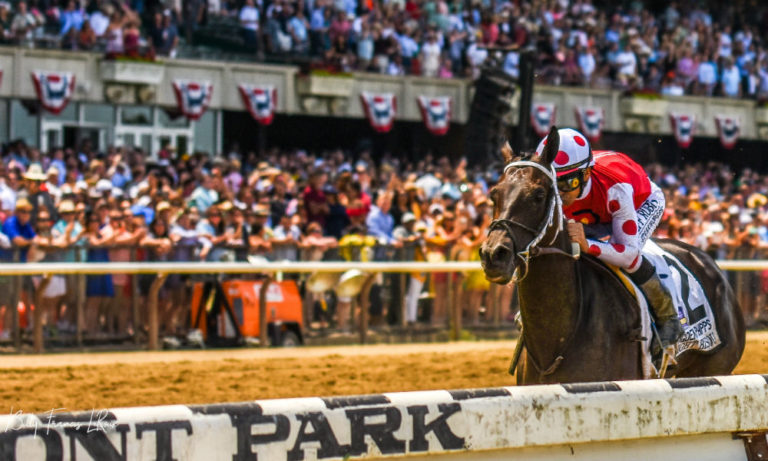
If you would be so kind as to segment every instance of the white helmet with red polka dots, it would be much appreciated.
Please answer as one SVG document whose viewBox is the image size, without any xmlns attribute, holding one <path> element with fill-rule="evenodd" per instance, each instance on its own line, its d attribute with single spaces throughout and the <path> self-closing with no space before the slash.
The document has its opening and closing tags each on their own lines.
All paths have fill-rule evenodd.
<svg viewBox="0 0 768 461">
<path fill-rule="evenodd" d="M 594 161 L 589 143 L 586 137 L 576 130 L 569 128 L 563 128 L 558 130 L 559 138 L 560 139 L 558 151 L 553 163 L 558 177 L 569 174 L 578 170 L 582 170 L 594 165 Z M 540 156 L 546 144 L 546 136 L 539 144 L 536 150 L 536 155 Z"/>
</svg>

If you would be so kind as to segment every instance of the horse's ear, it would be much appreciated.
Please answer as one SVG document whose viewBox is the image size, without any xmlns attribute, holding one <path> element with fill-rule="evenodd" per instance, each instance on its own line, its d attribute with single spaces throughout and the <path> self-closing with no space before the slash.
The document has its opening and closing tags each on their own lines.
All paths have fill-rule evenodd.
<svg viewBox="0 0 768 461">
<path fill-rule="evenodd" d="M 553 125 L 551 128 L 546 140 L 545 145 L 541 154 L 542 163 L 547 166 L 551 165 L 555 158 L 558 152 L 559 148 L 559 135 L 557 127 Z"/>
<path fill-rule="evenodd" d="M 506 142 L 505 142 L 501 149 L 501 151 L 505 165 L 506 164 L 510 163 L 515 160 L 516 157 L 508 141 Z"/>
</svg>

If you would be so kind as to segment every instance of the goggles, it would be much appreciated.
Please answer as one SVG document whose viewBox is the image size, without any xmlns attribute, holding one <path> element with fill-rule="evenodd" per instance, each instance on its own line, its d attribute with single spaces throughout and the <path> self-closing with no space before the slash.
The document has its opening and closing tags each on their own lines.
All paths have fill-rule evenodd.
<svg viewBox="0 0 768 461">
<path fill-rule="evenodd" d="M 565 193 L 573 191 L 579 188 L 584 182 L 583 177 L 583 170 L 578 170 L 574 172 L 557 178 L 557 187 L 559 191 Z"/>
</svg>

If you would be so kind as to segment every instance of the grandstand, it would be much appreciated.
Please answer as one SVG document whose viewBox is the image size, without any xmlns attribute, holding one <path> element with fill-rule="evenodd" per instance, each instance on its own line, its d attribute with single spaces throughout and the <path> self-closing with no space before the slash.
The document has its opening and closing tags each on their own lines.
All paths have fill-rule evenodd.
<svg viewBox="0 0 768 461">
<path fill-rule="evenodd" d="M 507 132 L 491 134 L 493 143 L 530 114 L 530 145 L 551 125 L 580 127 L 595 147 L 622 150 L 647 165 L 656 182 L 666 187 L 669 208 L 659 232 L 704 247 L 720 258 L 759 258 L 768 242 L 764 145 L 768 134 L 768 110 L 763 103 L 768 81 L 760 7 L 752 12 L 744 2 L 627 3 L 579 1 L 463 3 L 429 2 L 193 2 L 149 3 L 70 2 L 65 6 L 38 4 L 0 4 L 0 18 L 7 18 L 0 50 L 0 135 L 3 159 L 0 193 L 6 261 L 245 261 L 249 256 L 277 260 L 471 260 L 487 224 L 488 190 L 496 178 L 496 159 L 479 154 L 470 138 L 480 124 Z M 49 337 L 109 338 L 142 340 L 147 321 L 140 308 L 152 281 L 144 276 L 115 275 L 112 279 L 80 276 L 56 277 L 46 289 L 44 319 Z M 374 285 L 371 297 L 372 327 L 421 325 L 440 330 L 449 322 L 448 281 L 439 273 L 413 294 L 416 277 L 388 276 Z M 498 301 L 474 275 L 463 274 L 460 292 L 470 326 L 510 322 L 515 307 L 509 287 Z M 188 330 L 193 280 L 174 275 L 164 284 L 161 332 L 182 335 Z M 305 277 L 299 277 L 306 327 L 348 329 L 349 306 L 305 293 Z M 31 323 L 9 306 L 33 304 L 35 280 L 5 280 L 3 338 L 19 337 Z M 758 275 L 734 275 L 751 323 L 764 320 Z M 536 84 L 529 113 L 515 87 L 523 54 L 533 58 Z M 476 78 L 494 66 L 497 82 L 510 81 L 503 97 L 476 86 Z M 480 96 L 505 100 L 479 120 L 471 103 Z"/>
</svg>

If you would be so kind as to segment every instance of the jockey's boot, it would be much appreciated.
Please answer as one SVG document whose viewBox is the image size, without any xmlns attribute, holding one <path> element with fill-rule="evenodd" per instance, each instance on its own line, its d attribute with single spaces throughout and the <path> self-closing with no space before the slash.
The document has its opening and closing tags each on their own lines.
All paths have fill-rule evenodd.
<svg viewBox="0 0 768 461">
<path fill-rule="evenodd" d="M 673 303 L 671 295 L 667 289 L 662 283 L 653 265 L 644 257 L 642 262 L 637 270 L 629 275 L 636 284 L 638 284 L 645 294 L 655 315 L 659 338 L 663 348 L 676 343 L 679 338 L 683 335 L 683 330 L 676 310 Z"/>
<path fill-rule="evenodd" d="M 650 303 L 656 318 L 659 338 L 663 348 L 665 348 L 670 345 L 674 345 L 683 334 L 683 330 L 678 315 L 673 303 L 671 295 L 665 286 L 662 284 L 658 274 L 654 271 L 653 276 L 640 286 Z"/>
</svg>

